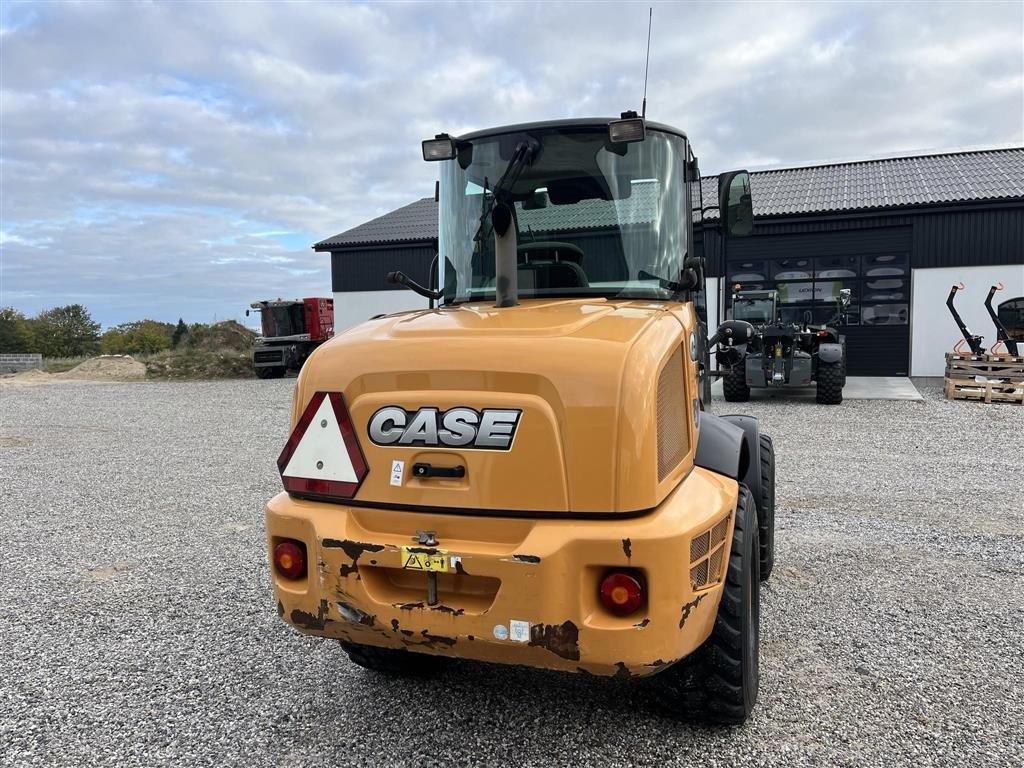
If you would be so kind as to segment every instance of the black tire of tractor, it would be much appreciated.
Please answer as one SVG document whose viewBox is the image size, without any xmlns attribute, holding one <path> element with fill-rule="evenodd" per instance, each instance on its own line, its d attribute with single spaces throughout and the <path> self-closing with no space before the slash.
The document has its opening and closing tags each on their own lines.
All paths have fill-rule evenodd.
<svg viewBox="0 0 1024 768">
<path fill-rule="evenodd" d="M 775 504 L 775 458 L 773 442 L 768 434 L 760 433 L 759 437 L 760 449 L 760 497 L 758 505 L 758 517 L 760 540 L 759 576 L 762 582 L 767 581 L 773 569 L 775 557 L 774 524 Z"/>
<path fill-rule="evenodd" d="M 285 374 L 287 369 L 285 367 L 276 366 L 272 367 L 259 367 L 255 368 L 256 376 L 261 379 L 273 379 L 282 378 Z"/>
<path fill-rule="evenodd" d="M 846 347 L 845 342 L 842 346 L 841 369 L 841 376 L 842 386 L 845 387 L 847 380 L 847 360 Z"/>
<path fill-rule="evenodd" d="M 387 675 L 402 677 L 428 677 L 437 674 L 442 668 L 446 659 L 426 654 L 415 653 L 402 649 L 393 649 L 370 646 L 343 641 L 339 642 L 353 663 L 364 668 Z"/>
<path fill-rule="evenodd" d="M 760 607 L 759 546 L 757 515 L 754 502 L 746 485 L 741 485 L 728 568 L 716 619 L 710 637 L 691 656 L 666 670 L 651 681 L 658 686 L 661 701 L 672 715 L 718 724 L 737 725 L 745 721 L 756 703 L 759 685 L 759 629 Z"/>
<path fill-rule="evenodd" d="M 832 405 L 841 404 L 843 399 L 844 375 L 842 360 L 830 363 L 819 362 L 817 370 L 816 393 L 816 403 L 821 404 L 827 404 Z"/>
<path fill-rule="evenodd" d="M 726 400 L 730 402 L 745 402 L 750 400 L 750 388 L 747 384 L 744 370 L 733 368 L 728 371 L 723 379 L 723 393 Z"/>
</svg>

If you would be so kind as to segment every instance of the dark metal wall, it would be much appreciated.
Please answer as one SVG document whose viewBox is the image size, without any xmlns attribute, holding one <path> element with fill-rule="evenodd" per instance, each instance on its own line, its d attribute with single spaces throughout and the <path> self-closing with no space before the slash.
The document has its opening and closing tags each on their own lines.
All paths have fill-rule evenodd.
<svg viewBox="0 0 1024 768">
<path fill-rule="evenodd" d="M 913 247 L 911 251 L 911 265 L 917 267 L 980 266 L 1024 263 L 1024 207 L 917 215 L 913 217 Z"/>
<path fill-rule="evenodd" d="M 436 252 L 436 246 L 432 243 L 414 243 L 382 247 L 351 248 L 331 252 L 332 274 L 332 290 L 336 292 L 353 291 L 400 290 L 406 289 L 385 282 L 385 277 L 388 272 L 399 270 L 404 272 L 422 285 L 428 285 L 430 264 Z"/>
</svg>

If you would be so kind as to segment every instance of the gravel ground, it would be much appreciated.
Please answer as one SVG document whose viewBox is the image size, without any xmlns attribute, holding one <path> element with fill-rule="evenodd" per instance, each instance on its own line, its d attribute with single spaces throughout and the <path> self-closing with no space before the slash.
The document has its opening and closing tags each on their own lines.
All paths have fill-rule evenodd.
<svg viewBox="0 0 1024 768">
<path fill-rule="evenodd" d="M 292 381 L 284 381 L 62 385 L 0 389 L 0 652 L 0 765 L 178 766 L 511 764 L 877 766 L 914 765 L 1021 766 L 1024 749 L 1024 503 L 1024 408 L 945 402 L 936 387 L 927 387 L 925 402 L 849 401 L 838 408 L 772 400 L 747 406 L 775 437 L 778 454 L 777 568 L 763 595 L 762 679 L 759 705 L 746 726 L 724 730 L 676 724 L 651 710 L 640 686 L 458 661 L 435 683 L 384 679 L 351 665 L 336 643 L 299 636 L 278 619 L 272 602 L 263 539 L 262 502 L 279 489 L 273 462 L 284 440 Z"/>
</svg>

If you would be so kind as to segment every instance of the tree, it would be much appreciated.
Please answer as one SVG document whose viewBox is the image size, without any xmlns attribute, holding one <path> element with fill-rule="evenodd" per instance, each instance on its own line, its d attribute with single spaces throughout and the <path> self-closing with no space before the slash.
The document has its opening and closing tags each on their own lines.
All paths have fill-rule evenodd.
<svg viewBox="0 0 1024 768">
<path fill-rule="evenodd" d="M 54 308 L 42 312 L 30 321 L 35 348 L 46 357 L 74 357 L 95 354 L 99 347 L 99 334 L 100 324 L 94 321 L 86 308 L 78 303 Z"/>
<path fill-rule="evenodd" d="M 11 307 L 3 307 L 0 311 L 0 353 L 26 353 L 34 351 L 32 334 L 29 322 L 24 314 Z"/>
<path fill-rule="evenodd" d="M 188 327 L 184 322 L 182 318 L 180 318 L 172 334 L 171 341 L 173 347 L 178 347 L 188 334 Z"/>
<path fill-rule="evenodd" d="M 104 354 L 152 354 L 170 348 L 172 344 L 172 332 L 175 328 L 172 324 L 146 319 L 122 324 L 106 331 L 101 338 L 101 348 Z"/>
</svg>

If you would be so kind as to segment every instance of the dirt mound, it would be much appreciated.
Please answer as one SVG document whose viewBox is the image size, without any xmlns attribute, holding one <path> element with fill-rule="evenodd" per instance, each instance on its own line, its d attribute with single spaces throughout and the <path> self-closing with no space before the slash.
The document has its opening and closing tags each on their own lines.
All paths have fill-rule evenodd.
<svg viewBox="0 0 1024 768">
<path fill-rule="evenodd" d="M 113 381 L 138 380 L 146 378 L 146 366 L 127 355 L 105 355 L 88 359 L 65 373 L 56 374 L 55 378 L 102 381 L 108 380 Z"/>
<path fill-rule="evenodd" d="M 146 362 L 149 378 L 164 379 L 194 380 L 228 378 L 250 378 L 254 376 L 250 351 L 223 349 L 215 351 L 200 349 L 193 349 L 162 353 L 153 356 Z"/>
<path fill-rule="evenodd" d="M 57 380 L 53 375 L 38 369 L 32 369 L 12 374 L 6 374 L 0 375 L 0 384 L 14 386 L 30 386 L 49 383 Z"/>
<path fill-rule="evenodd" d="M 256 333 L 232 319 L 197 330 L 189 346 L 203 351 L 220 351 L 229 350 L 250 353 Z"/>
</svg>

